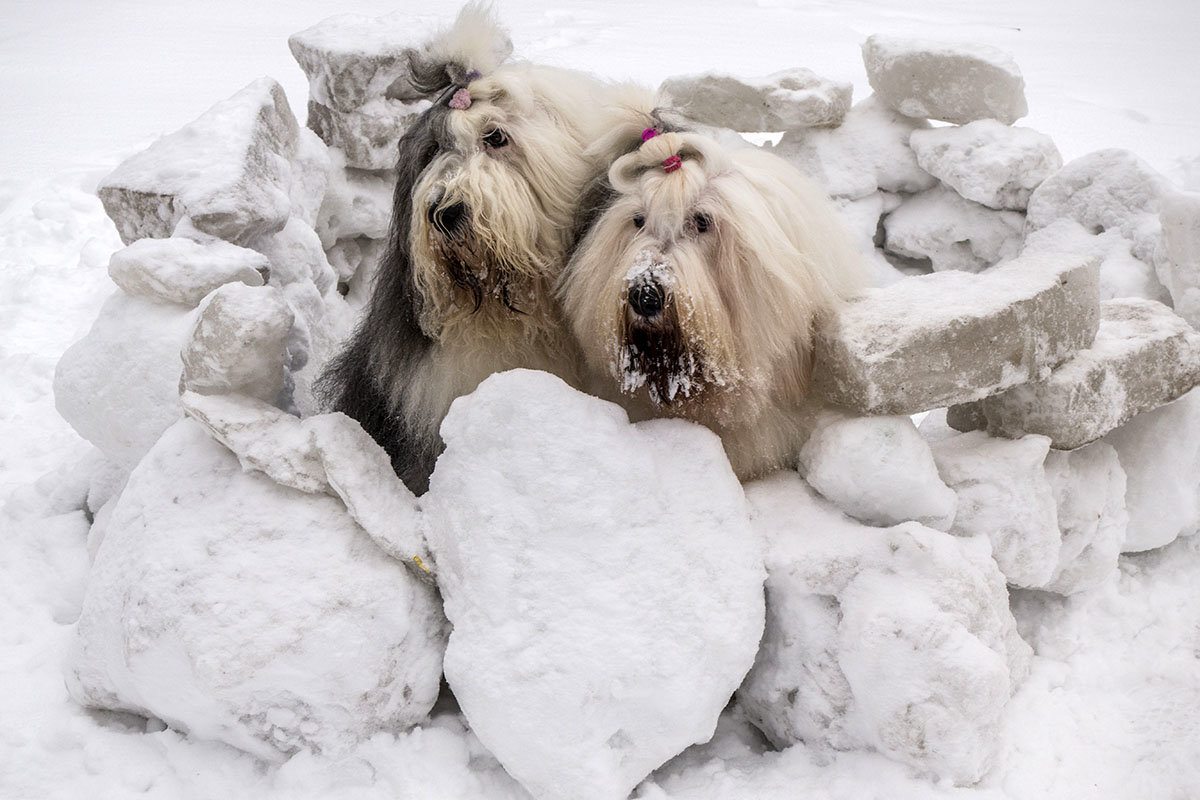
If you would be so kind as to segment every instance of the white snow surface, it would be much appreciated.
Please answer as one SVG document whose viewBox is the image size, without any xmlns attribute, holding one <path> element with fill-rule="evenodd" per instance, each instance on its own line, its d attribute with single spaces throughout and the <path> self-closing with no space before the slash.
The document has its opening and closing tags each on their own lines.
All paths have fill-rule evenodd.
<svg viewBox="0 0 1200 800">
<path fill-rule="evenodd" d="M 0 684 L 0 797 L 27 798 L 471 798 L 527 798 L 453 710 L 442 709 L 411 733 L 379 733 L 340 758 L 304 752 L 270 766 L 221 744 L 188 737 L 153 718 L 86 712 L 69 699 L 62 676 L 87 581 L 89 514 L 109 526 L 124 472 L 80 438 L 55 412 L 50 385 L 59 355 L 87 332 L 113 288 L 106 266 L 122 243 L 94 195 L 97 183 L 124 158 L 265 74 L 280 80 L 294 109 L 303 109 L 308 85 L 287 49 L 287 37 L 334 13 L 389 14 L 396 4 L 365 0 L 335 7 L 310 0 L 196 4 L 27 3 L 8 16 L 0 59 L 0 96 L 5 97 L 5 143 L 0 162 Z M 973 789 L 937 782 L 873 751 L 822 752 L 803 744 L 771 752 L 736 711 L 723 715 L 712 743 L 689 749 L 652 775 L 635 793 L 639 800 L 825 798 L 1182 798 L 1200 795 L 1200 679 L 1194 635 L 1199 628 L 1200 536 L 1185 536 L 1160 549 L 1125 556 L 1069 599 L 1042 592 L 1016 592 L 1013 607 L 1022 635 L 1035 648 L 1030 674 L 1004 712 L 993 767 Z M 1011 53 L 1025 78 L 1030 111 L 1021 124 L 1050 135 L 1067 162 L 1104 147 L 1130 150 L 1183 189 L 1200 190 L 1200 78 L 1192 63 L 1200 6 L 1168 0 L 1141 3 L 1024 0 L 949 8 L 932 0 L 864 0 L 820 7 L 787 0 L 704 7 L 677 2 L 556 5 L 508 0 L 499 7 L 520 56 L 653 84 L 668 76 L 715 70 L 748 77 L 803 66 L 868 94 L 859 45 L 871 33 L 987 44 Z M 1130 478 L 1130 535 L 1139 525 L 1148 546 L 1196 529 L 1195 490 L 1179 481 L 1180 468 L 1143 467 L 1111 440 Z M 1177 465 L 1195 457 L 1195 401 L 1191 395 L 1145 421 L 1156 429 L 1138 445 L 1148 465 L 1154 449 L 1178 450 Z M 1061 522 L 1067 504 L 1075 525 L 1082 525 L 1097 499 L 1088 491 L 1071 500 L 1051 476 Z M 1074 470 L 1076 486 L 1087 487 L 1116 475 L 1099 462 Z M 455 4 L 410 9 L 417 25 L 451 18 Z M 292 211 L 318 229 L 315 210 L 296 207 Z M 351 486 L 358 477 L 348 460 L 340 477 Z M 359 520 L 387 521 L 359 508 Z M 124 417 L 136 423 L 139 408 L 128 406 Z"/>
</svg>

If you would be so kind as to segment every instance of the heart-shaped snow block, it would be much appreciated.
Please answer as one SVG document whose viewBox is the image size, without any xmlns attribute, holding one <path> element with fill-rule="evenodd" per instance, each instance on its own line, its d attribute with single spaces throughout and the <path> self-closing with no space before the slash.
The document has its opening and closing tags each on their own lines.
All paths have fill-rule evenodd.
<svg viewBox="0 0 1200 800">
<path fill-rule="evenodd" d="M 764 622 L 762 546 L 749 524 L 744 496 L 715 434 L 678 419 L 630 424 L 619 407 L 577 392 L 549 374 L 520 370 L 491 376 L 471 395 L 455 401 L 441 428 L 447 448 L 439 460 L 424 501 L 428 536 L 452 629 L 444 666 L 446 676 L 473 730 L 509 772 L 537 798 L 623 799 L 648 773 L 690 745 L 711 739 L 720 712 L 754 661 Z"/>
</svg>

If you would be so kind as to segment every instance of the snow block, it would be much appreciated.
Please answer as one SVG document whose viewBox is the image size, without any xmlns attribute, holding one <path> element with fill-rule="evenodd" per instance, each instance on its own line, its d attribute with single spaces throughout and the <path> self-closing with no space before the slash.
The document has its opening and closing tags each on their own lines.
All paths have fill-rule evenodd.
<svg viewBox="0 0 1200 800">
<path fill-rule="evenodd" d="M 965 199 L 956 192 L 943 186 L 938 186 L 906 200 L 883 220 L 886 235 L 885 250 L 912 259 L 929 259 L 935 271 L 955 270 L 978 272 L 1017 255 L 1020 249 L 1024 227 L 1024 216 L 1016 212 L 995 210 Z"/>
<path fill-rule="evenodd" d="M 296 155 L 292 165 L 292 179 L 290 192 L 292 218 L 299 219 L 311 227 L 316 227 L 319 211 L 329 184 L 333 179 L 334 164 L 330 151 L 317 134 L 307 128 L 301 127 L 298 131 L 298 142 Z"/>
<path fill-rule="evenodd" d="M 1058 149 L 1048 136 L 1028 128 L 1008 126 L 991 119 L 981 119 L 962 126 L 914 130 L 909 142 L 920 166 L 967 199 L 994 209 L 1024 210 L 1034 188 L 1064 165 Z"/>
<path fill-rule="evenodd" d="M 1173 192 L 1162 200 L 1160 217 L 1163 236 L 1162 249 L 1163 259 L 1158 260 L 1159 276 L 1170 289 L 1176 311 L 1194 327 L 1200 328 L 1200 193 L 1188 192 Z"/>
<path fill-rule="evenodd" d="M 324 197 L 315 228 L 327 250 L 343 239 L 362 237 L 373 239 L 385 239 L 389 228 L 393 204 L 393 194 L 396 180 L 394 174 L 352 169 L 338 169 Z"/>
<path fill-rule="evenodd" d="M 904 416 L 856 417 L 827 410 L 820 415 L 813 432 L 799 453 L 800 470 L 809 484 L 846 514 L 869 525 L 888 526 L 912 520 L 943 531 L 950 529 L 957 502 L 955 494 L 940 479 L 928 445 L 920 436 L 910 418 Z"/>
<path fill-rule="evenodd" d="M 91 573 L 66 674 L 70 695 L 84 706 L 155 716 L 199 739 L 220 741 L 275 762 L 304 749 L 334 758 L 377 733 L 397 733 L 425 719 L 438 695 L 446 627 L 436 592 L 375 546 L 337 498 L 282 487 L 260 474 L 243 472 L 238 460 L 192 420 L 184 420 L 169 429 L 133 473 L 110 518 Z"/>
<path fill-rule="evenodd" d="M 934 119 L 959 124 L 990 118 L 1009 125 L 1028 112 L 1021 72 L 1008 54 L 987 45 L 938 42 L 926 40 L 873 35 L 861 46 L 869 83 L 876 94 L 889 107 L 909 117 Z"/>
<path fill-rule="evenodd" d="M 767 623 L 758 659 L 737 696 L 749 717 L 780 749 L 796 743 L 841 750 L 873 747 L 889 757 L 961 784 L 976 783 L 996 760 L 1005 705 L 1030 668 L 1031 650 L 1018 636 L 1003 578 L 982 541 L 957 538 L 912 522 L 885 529 L 865 527 L 838 513 L 794 475 L 784 472 L 746 486 L 755 525 L 768 538 Z"/>
<path fill-rule="evenodd" d="M 957 514 L 950 532 L 961 537 L 980 536 L 990 540 L 993 557 L 1009 583 L 1026 588 L 1039 588 L 1050 582 L 1059 563 L 1062 539 L 1058 524 L 1055 500 L 1046 476 L 1044 466 L 1050 443 L 1046 437 L 1028 436 L 1016 440 L 994 439 L 981 432 L 972 432 L 933 443 L 932 450 L 940 476 L 958 496 Z"/>
<path fill-rule="evenodd" d="M 1095 255 L 1100 258 L 1100 296 L 1102 300 L 1127 297 L 1139 297 L 1167 304 L 1171 303 L 1171 295 L 1158 279 L 1154 265 L 1133 256 L 1133 243 L 1116 228 L 1097 233 L 1091 233 L 1073 219 L 1062 218 L 1042 228 L 1026 232 L 1021 254 L 1052 253 L 1066 252 Z"/>
<path fill-rule="evenodd" d="M 1193 390 L 1174 402 L 1139 415 L 1107 435 L 1103 440 L 1115 448 L 1127 477 L 1126 506 L 1129 516 L 1128 531 L 1122 552 L 1137 552 L 1164 546 L 1179 537 L 1195 534 L 1200 527 L 1200 391 Z"/>
<path fill-rule="evenodd" d="M 978 409 L 967 412 L 969 416 L 984 419 L 989 434 L 1014 438 L 1031 432 L 1049 437 L 1056 449 L 1069 450 L 1091 443 L 1139 414 L 1170 402 L 1200 384 L 1200 334 L 1163 304 L 1134 297 L 1102 302 L 1099 328 L 1092 346 L 1080 351 L 1053 371 L 1045 380 L 1024 384 L 977 402 Z M 951 425 L 961 430 L 966 422 L 955 409 L 947 416 Z"/>
<path fill-rule="evenodd" d="M 853 84 L 831 81 L 803 67 L 775 73 L 760 79 L 743 79 L 719 73 L 709 73 L 668 78 L 659 86 L 667 105 L 690 119 L 706 124 L 738 131 L 781 131 L 815 127 L 835 127 L 841 124 L 851 105 Z"/>
<path fill-rule="evenodd" d="M 336 285 L 337 274 L 329 263 L 318 234 L 306 222 L 293 216 L 280 231 L 254 241 L 254 249 L 265 256 L 270 264 L 270 284 L 279 288 L 296 283 L 311 283 L 321 295 Z"/>
<path fill-rule="evenodd" d="M 762 546 L 749 524 L 745 499 L 717 437 L 701 426 L 667 418 L 631 425 L 621 408 L 574 390 L 548 373 L 520 370 L 489 376 L 472 394 L 455 400 L 440 429 L 446 444 L 422 502 L 446 613 L 454 626 L 445 658 L 445 675 L 473 731 L 510 774 L 538 799 L 623 800 L 650 772 L 688 746 L 711 739 L 720 713 L 754 661 L 764 619 Z"/>
<path fill-rule="evenodd" d="M 390 170 L 395 168 L 398 155 L 398 141 L 414 119 L 428 107 L 428 101 L 420 100 L 408 103 L 382 98 L 370 102 L 352 112 L 345 112 L 325 106 L 314 100 L 309 100 L 307 125 L 330 147 L 341 151 L 349 167 L 367 170 Z"/>
<path fill-rule="evenodd" d="M 141 239 L 113 254 L 108 267 L 109 277 L 129 295 L 176 303 L 194 308 L 212 291 L 227 283 L 239 282 L 251 286 L 263 286 L 271 271 L 268 259 L 257 252 L 216 239 L 199 243 L 179 236 L 165 239 Z"/>
<path fill-rule="evenodd" d="M 908 144 L 912 131 L 930 126 L 928 122 L 906 118 L 885 106 L 873 95 L 854 105 L 840 127 L 832 129 L 812 129 L 786 133 L 773 151 L 790 162 L 811 178 L 831 196 L 855 199 L 867 196 L 879 190 L 890 192 L 914 193 L 933 187 L 938 181 L 920 168 Z"/>
<path fill-rule="evenodd" d="M 169 426 L 182 416 L 177 397 L 181 369 L 180 351 L 187 340 L 198 312 L 181 304 L 160 302 L 117 291 L 106 301 L 87 335 L 64 352 L 56 367 L 54 381 L 55 406 L 61 416 L 82 436 L 125 470 L 131 469 Z"/>
<path fill-rule="evenodd" d="M 190 336 L 181 354 L 183 366 L 180 388 L 203 394 L 241 393 L 270 403 L 276 402 L 284 387 L 287 338 L 296 317 L 279 291 L 273 287 L 250 287 L 239 284 L 228 284 L 215 291 L 200 308 Z"/>
<path fill-rule="evenodd" d="M 1062 538 L 1058 564 L 1050 580 L 1041 589 L 1066 595 L 1098 587 L 1117 573 L 1119 556 L 1126 538 L 1129 516 L 1125 506 L 1126 474 L 1113 447 L 1102 441 L 1070 452 L 1049 451 L 1044 465 L 1045 473 L 1055 499 L 1058 523 Z"/>
<path fill-rule="evenodd" d="M 280 84 L 264 76 L 179 130 L 158 140 L 147 149 L 126 160 L 99 183 L 98 195 L 126 245 L 142 237 L 167 238 L 184 215 L 190 218 L 196 229 L 236 244 L 246 244 L 250 239 L 282 229 L 291 211 L 292 161 L 297 155 L 299 128 Z"/>
<path fill-rule="evenodd" d="M 884 288 L 867 289 L 826 320 L 817 334 L 812 392 L 814 398 L 865 414 L 908 414 L 982 398 L 1018 384 L 1046 377 L 1050 370 L 1093 341 L 1098 325 L 1098 259 L 1084 256 L 1046 255 L 1017 258 L 977 276 L 954 271 L 908 278 Z"/>
</svg>

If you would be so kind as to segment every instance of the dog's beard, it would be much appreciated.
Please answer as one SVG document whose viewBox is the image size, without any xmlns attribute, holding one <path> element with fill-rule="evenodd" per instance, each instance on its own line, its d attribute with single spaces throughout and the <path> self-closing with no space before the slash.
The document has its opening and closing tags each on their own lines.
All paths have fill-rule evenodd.
<svg viewBox="0 0 1200 800">
<path fill-rule="evenodd" d="M 455 305 L 467 305 L 471 314 L 479 312 L 486 300 L 498 302 L 508 311 L 519 314 L 526 314 L 522 307 L 531 302 L 533 288 L 528 277 L 529 270 L 514 269 L 512 265 L 504 262 L 483 242 L 468 235 L 448 235 L 444 232 L 430 232 L 430 249 L 438 268 L 447 276 L 464 301 Z"/>
</svg>

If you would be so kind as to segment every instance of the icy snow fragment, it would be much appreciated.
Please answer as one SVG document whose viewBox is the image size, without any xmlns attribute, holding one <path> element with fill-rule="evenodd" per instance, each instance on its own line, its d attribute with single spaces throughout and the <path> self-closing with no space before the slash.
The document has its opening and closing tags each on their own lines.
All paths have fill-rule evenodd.
<svg viewBox="0 0 1200 800">
<path fill-rule="evenodd" d="M 395 169 L 398 155 L 397 144 L 404 132 L 418 115 L 429 107 L 428 101 L 420 100 L 410 103 L 381 98 L 372 101 L 352 112 L 343 112 L 323 105 L 313 100 L 308 103 L 308 125 L 330 147 L 341 151 L 349 167 L 368 170 Z"/>
<path fill-rule="evenodd" d="M 1083 256 L 1045 255 L 1018 258 L 978 275 L 950 271 L 905 279 L 884 288 L 866 290 L 828 319 L 817 334 L 813 391 L 815 397 L 865 414 L 909 414 L 975 399 L 1048 375 L 1050 370 L 1093 341 L 1099 320 L 1097 259 Z"/>
<path fill-rule="evenodd" d="M 950 533 L 964 537 L 981 536 L 991 540 L 993 556 L 1008 582 L 1017 586 L 1032 588 L 1045 586 L 1052 578 L 1058 565 L 1062 538 L 1058 525 L 1055 500 L 1045 474 L 1044 463 L 1051 443 L 1046 437 L 1032 435 L 1014 440 L 992 438 L 981 432 L 971 432 L 933 443 L 932 450 L 940 476 L 958 495 L 957 513 Z"/>
<path fill-rule="evenodd" d="M 98 194 L 126 244 L 144 237 L 167 238 L 181 218 L 187 215 L 198 230 L 237 244 L 246 244 L 251 238 L 281 230 L 291 211 L 292 164 L 297 153 L 299 128 L 280 84 L 265 76 L 213 107 L 185 127 L 156 141 L 147 149 L 126 160 L 99 183 Z"/>
<path fill-rule="evenodd" d="M 1162 200 L 1160 217 L 1163 237 L 1161 249 L 1162 258 L 1156 261 L 1160 278 L 1169 287 L 1176 311 L 1194 327 L 1200 328 L 1200 193 L 1173 192 Z"/>
<path fill-rule="evenodd" d="M 1105 300 L 1124 297 L 1138 297 L 1170 304 L 1171 295 L 1158 279 L 1154 266 L 1134 256 L 1132 252 L 1134 245 L 1115 228 L 1097 234 L 1089 232 L 1073 219 L 1062 218 L 1043 228 L 1027 232 L 1021 250 L 1022 254 L 1065 252 L 1097 255 L 1101 258 L 1100 271 L 1100 299 Z"/>
<path fill-rule="evenodd" d="M 1143 412 L 1177 399 L 1200 383 L 1200 334 L 1163 304 L 1137 298 L 1126 298 L 1101 302 L 1101 319 L 1094 343 L 1059 366 L 1044 380 L 1024 384 L 977 402 L 977 412 L 992 435 L 1012 437 L 1034 432 L 1051 438 L 1054 448 L 1074 449 L 1094 441 Z M 958 428 L 963 420 L 951 413 L 951 422 Z"/>
<path fill-rule="evenodd" d="M 283 488 L 264 476 L 242 471 L 236 458 L 189 419 L 170 428 L 133 473 L 113 512 L 90 575 L 74 646 L 66 671 L 70 694 L 82 705 L 154 716 L 198 739 L 218 740 L 276 762 L 302 749 L 336 757 L 379 732 L 395 733 L 425 719 L 438 694 L 445 627 L 436 592 L 375 546 L 337 498 Z"/>
<path fill-rule="evenodd" d="M 319 293 L 324 293 L 335 285 L 337 277 L 326 256 L 320 239 L 312 227 L 299 218 L 291 217 L 280 231 L 257 240 L 253 244 L 253 248 L 268 258 L 270 265 L 270 285 L 280 287 L 297 282 L 312 282 Z"/>
<path fill-rule="evenodd" d="M 352 168 L 339 170 L 331 181 L 320 209 L 316 229 L 325 248 L 329 249 L 340 239 L 362 237 L 382 240 L 387 234 L 391 216 L 395 176 L 387 173 L 381 174 Z M 345 279 L 350 276 L 342 273 L 341 278 Z"/>
<path fill-rule="evenodd" d="M 885 250 L 910 258 L 929 258 L 935 271 L 954 270 L 978 272 L 1017 255 L 1020 249 L 1024 227 L 1024 216 L 1016 212 L 995 210 L 965 199 L 950 188 L 938 186 L 906 200 L 883 220 L 886 233 Z"/>
<path fill-rule="evenodd" d="M 981 119 L 960 127 L 946 127 L 914 130 L 909 142 L 920 166 L 967 199 L 995 209 L 1025 210 L 1032 190 L 1063 165 L 1059 151 L 1048 136 L 1028 128 L 1008 126 L 991 119 Z"/>
<path fill-rule="evenodd" d="M 199 310 L 195 325 L 182 352 L 183 370 L 180 387 L 203 394 L 242 393 L 267 402 L 275 402 L 283 389 L 286 358 L 286 339 L 292 328 L 294 316 L 279 290 L 273 287 L 250 287 L 240 284 L 227 284 L 211 294 Z"/>
<path fill-rule="evenodd" d="M 909 119 L 889 109 L 872 95 L 851 107 L 840 127 L 832 129 L 813 129 L 786 133 L 773 150 L 810 177 L 829 194 L 836 197 L 861 198 L 878 191 L 913 193 L 930 188 L 936 184 L 936 179 L 920 168 L 908 143 L 912 131 L 928 126 L 928 122 Z"/>
<path fill-rule="evenodd" d="M 887 526 L 912 520 L 943 531 L 950 528 L 955 513 L 956 495 L 940 479 L 928 446 L 907 416 L 856 417 L 831 411 L 821 414 L 811 435 L 799 453 L 800 470 L 809 484 L 846 514 L 870 525 Z"/>
<path fill-rule="evenodd" d="M 180 304 L 194 308 L 213 290 L 227 283 L 238 282 L 251 286 L 262 286 L 270 273 L 270 264 L 266 257 L 254 251 L 215 238 L 202 243 L 179 237 L 163 239 L 140 239 L 112 255 L 107 271 L 113 281 L 128 294 Z"/>
<path fill-rule="evenodd" d="M 794 68 L 756 79 L 743 79 L 719 73 L 708 73 L 667 78 L 659 88 L 667 100 L 667 105 L 690 119 L 706 124 L 738 131 L 782 131 L 813 127 L 834 127 L 841 124 L 851 104 L 853 84 L 828 80 L 805 68 Z"/>
<path fill-rule="evenodd" d="M 380 17 L 346 14 L 332 16 L 307 29 L 291 35 L 288 40 L 289 49 L 309 80 L 311 98 L 324 105 L 345 112 L 353 111 L 368 102 L 411 87 L 412 76 L 408 66 L 409 51 L 418 43 L 427 39 L 434 29 L 428 22 L 408 12 L 398 12 Z"/>
<path fill-rule="evenodd" d="M 1103 440 L 1115 448 L 1127 477 L 1126 506 L 1129 517 L 1128 531 L 1122 552 L 1138 552 L 1169 544 L 1179 536 L 1193 535 L 1200 527 L 1200 391 L 1194 389 L 1174 402 L 1139 415 L 1107 435 Z"/>
<path fill-rule="evenodd" d="M 954 43 L 873 35 L 862 46 L 863 59 L 870 85 L 878 97 L 891 108 L 909 117 L 934 119 L 959 124 L 990 118 L 1009 125 L 1028 112 L 1021 72 L 1008 54 L 987 45 Z"/>
<path fill-rule="evenodd" d="M 1003 578 L 981 541 L 956 538 L 912 522 L 886 529 L 866 527 L 841 515 L 793 474 L 784 472 L 746 486 L 755 525 L 768 538 L 767 624 L 758 658 L 738 697 L 749 716 L 778 748 L 801 742 L 813 747 L 846 750 L 870 746 L 897 760 L 963 784 L 976 783 L 996 760 L 1001 722 L 1009 697 L 1028 672 L 1031 651 L 1017 634 Z"/>
<path fill-rule="evenodd" d="M 420 531 L 416 499 L 394 473 L 389 458 L 356 421 L 340 413 L 322 414 L 300 419 L 253 398 L 241 395 L 204 395 L 184 391 L 180 399 L 188 415 L 203 425 L 210 435 L 234 453 L 244 469 L 260 471 L 280 485 L 311 493 L 336 494 L 346 505 L 349 513 L 383 550 L 404 563 L 423 579 L 430 579 L 432 562 Z"/>
<path fill-rule="evenodd" d="M 1129 517 L 1125 507 L 1126 475 L 1115 450 L 1108 443 L 1099 442 L 1071 452 L 1050 451 L 1044 466 L 1056 503 L 1057 517 L 1062 539 L 1058 565 L 1050 581 L 1040 588 L 1066 595 L 1097 587 L 1117 572 L 1118 558 L 1125 540 Z"/>
<path fill-rule="evenodd" d="M 329 184 L 334 176 L 334 166 L 329 150 L 316 133 L 302 126 L 298 131 L 297 152 L 292 164 L 292 179 L 290 191 L 292 217 L 300 219 L 312 228 L 317 225 L 318 214 Z"/>
<path fill-rule="evenodd" d="M 751 666 L 762 630 L 764 569 L 761 543 L 750 527 L 745 500 L 716 435 L 681 420 L 654 420 L 631 426 L 619 407 L 575 391 L 550 374 L 521 370 L 490 376 L 470 395 L 455 400 L 440 429 L 446 444 L 423 500 L 428 536 L 452 632 L 445 659 L 445 675 L 475 735 L 537 799 L 584 798 L 622 800 L 648 773 L 690 745 L 710 739 L 719 714 Z"/>
<path fill-rule="evenodd" d="M 169 426 L 179 418 L 178 389 L 181 369 L 180 352 L 194 323 L 197 311 L 182 305 L 146 299 L 117 291 L 106 301 L 88 334 L 65 351 L 55 369 L 54 384 L 55 406 L 61 416 L 83 437 L 100 449 L 109 459 L 127 469 L 132 468 Z"/>
</svg>

